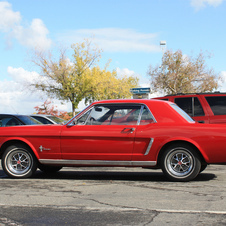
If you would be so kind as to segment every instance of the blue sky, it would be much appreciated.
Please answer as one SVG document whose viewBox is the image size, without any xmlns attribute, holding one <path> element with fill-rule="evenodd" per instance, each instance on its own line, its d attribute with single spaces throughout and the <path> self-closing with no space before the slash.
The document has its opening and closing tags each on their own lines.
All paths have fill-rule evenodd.
<svg viewBox="0 0 226 226">
<path fill-rule="evenodd" d="M 212 54 L 212 58 L 207 61 L 207 65 L 226 78 L 226 67 L 224 54 L 226 49 L 226 1 L 222 0 L 100 0 L 66 0 L 62 1 L 56 0 L 9 0 L 0 2 L 0 87 L 0 113 L 16 113 L 29 114 L 34 112 L 34 107 L 43 103 L 47 97 L 38 93 L 31 93 L 21 84 L 39 74 L 29 60 L 28 52 L 33 48 L 38 47 L 47 50 L 59 46 L 67 47 L 74 43 L 80 42 L 85 38 L 91 38 L 103 51 L 100 65 L 104 66 L 107 61 L 111 59 L 110 69 L 117 69 L 118 73 L 134 74 L 140 78 L 140 85 L 148 87 L 150 82 L 147 73 L 150 64 L 154 66 L 161 63 L 162 52 L 159 44 L 161 40 L 167 41 L 167 48 L 174 51 L 181 49 L 184 54 L 195 56 L 201 51 L 207 51 Z M 61 101 L 53 100 L 60 110 L 72 111 L 69 104 L 60 105 Z M 220 90 L 226 92 L 226 84 L 223 83 Z"/>
</svg>

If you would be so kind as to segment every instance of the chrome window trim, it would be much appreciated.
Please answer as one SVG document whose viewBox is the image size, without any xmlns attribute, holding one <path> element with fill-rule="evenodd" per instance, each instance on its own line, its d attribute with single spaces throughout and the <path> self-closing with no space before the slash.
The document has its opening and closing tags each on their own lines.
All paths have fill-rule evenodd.
<svg viewBox="0 0 226 226">
<path fill-rule="evenodd" d="M 128 166 L 138 166 L 142 167 L 147 166 L 154 166 L 158 163 L 155 161 L 118 161 L 92 160 L 75 160 L 57 159 L 39 159 L 40 163 L 44 164 L 55 165 L 76 165 L 83 166 L 81 165 L 88 166 Z"/>
<path fill-rule="evenodd" d="M 146 155 L 144 156 L 148 155 L 151 149 L 152 145 L 154 141 L 154 138 L 150 138 L 150 141 L 148 146 L 146 150 L 144 155 Z"/>
</svg>

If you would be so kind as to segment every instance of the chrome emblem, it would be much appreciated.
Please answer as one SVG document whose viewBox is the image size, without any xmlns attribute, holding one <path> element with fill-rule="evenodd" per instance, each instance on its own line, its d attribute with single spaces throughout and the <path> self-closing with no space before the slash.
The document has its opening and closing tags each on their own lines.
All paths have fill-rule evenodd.
<svg viewBox="0 0 226 226">
<path fill-rule="evenodd" d="M 50 148 L 46 148 L 41 145 L 39 148 L 40 150 L 40 152 L 45 151 L 50 151 L 51 149 Z"/>
</svg>

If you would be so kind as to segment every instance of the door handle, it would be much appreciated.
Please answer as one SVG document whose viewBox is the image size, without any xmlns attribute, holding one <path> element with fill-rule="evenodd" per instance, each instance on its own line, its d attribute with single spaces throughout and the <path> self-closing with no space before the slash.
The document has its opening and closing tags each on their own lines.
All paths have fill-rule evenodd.
<svg viewBox="0 0 226 226">
<path fill-rule="evenodd" d="M 132 132 L 136 129 L 134 128 L 124 128 L 122 131 L 122 133 L 134 133 Z"/>
<path fill-rule="evenodd" d="M 198 121 L 198 123 L 205 123 L 205 121 Z"/>
</svg>

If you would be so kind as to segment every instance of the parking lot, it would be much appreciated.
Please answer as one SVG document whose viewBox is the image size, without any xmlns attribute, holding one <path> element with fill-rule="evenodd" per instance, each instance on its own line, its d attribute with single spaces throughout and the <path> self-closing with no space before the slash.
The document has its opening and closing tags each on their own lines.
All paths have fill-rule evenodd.
<svg viewBox="0 0 226 226">
<path fill-rule="evenodd" d="M 193 181 L 185 183 L 173 182 L 168 181 L 160 170 L 150 170 L 138 168 L 64 168 L 56 174 L 51 176 L 38 171 L 33 178 L 25 179 L 9 179 L 0 168 L 0 225 L 60 225 L 64 224 L 71 225 L 179 225 L 226 225 L 226 166 L 215 165 L 211 165 Z"/>
</svg>

